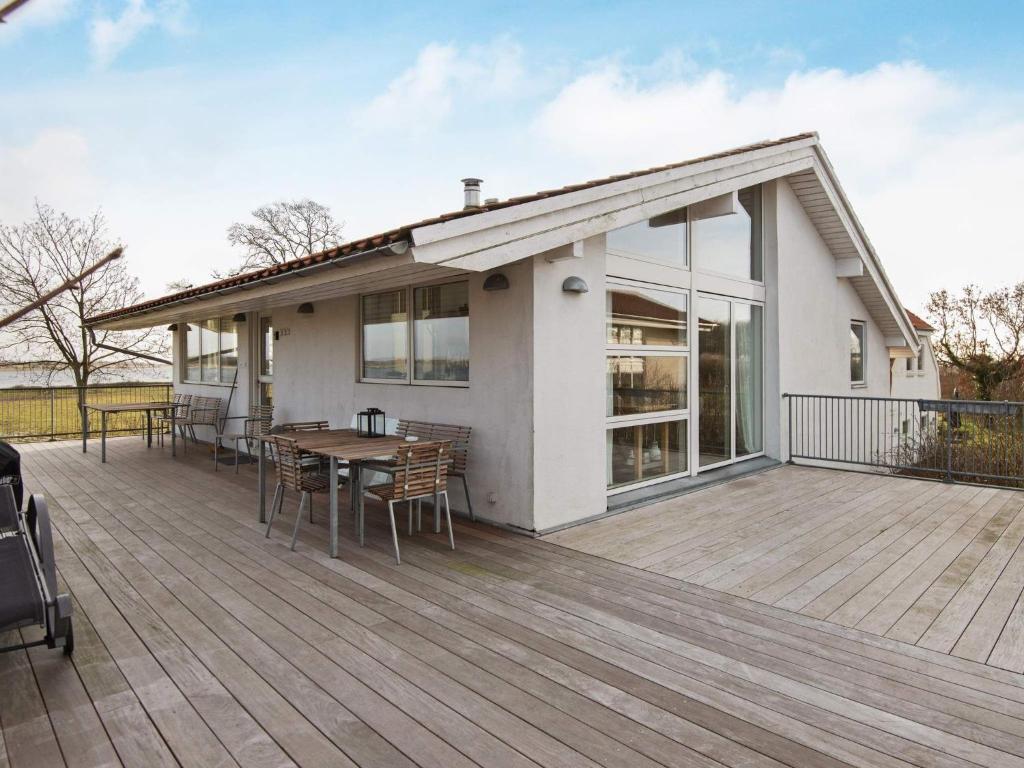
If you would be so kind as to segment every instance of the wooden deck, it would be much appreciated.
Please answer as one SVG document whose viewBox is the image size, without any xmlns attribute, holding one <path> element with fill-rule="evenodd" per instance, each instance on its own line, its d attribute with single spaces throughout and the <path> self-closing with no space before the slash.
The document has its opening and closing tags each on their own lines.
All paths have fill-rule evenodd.
<svg viewBox="0 0 1024 768">
<path fill-rule="evenodd" d="M 196 451 L 177 461 L 131 437 L 111 441 L 109 465 L 71 443 L 25 446 L 24 464 L 30 489 L 47 493 L 55 521 L 58 568 L 75 600 L 77 648 L 73 661 L 46 649 L 0 656 L 0 766 L 370 766 L 599 766 L 630 768 L 661 766 L 1024 766 L 1024 682 L 1017 674 L 889 640 L 547 543 L 465 523 L 456 527 L 457 552 L 431 533 L 402 538 L 403 565 L 394 566 L 387 532 L 371 509 L 367 548 L 354 546 L 348 525 L 338 561 L 327 558 L 323 501 L 315 525 L 303 524 L 297 552 L 288 551 L 286 529 L 295 508 L 291 499 L 280 529 L 267 541 L 254 519 L 254 469 L 213 474 L 210 461 Z M 847 474 L 792 471 L 741 485 L 763 497 L 762 483 L 788 477 L 823 494 L 835 483 L 835 503 L 861 495 Z"/>
<path fill-rule="evenodd" d="M 1024 492 L 794 466 L 786 466 L 548 536 L 550 542 L 816 618 L 1017 672 L 1024 671 Z"/>
</svg>

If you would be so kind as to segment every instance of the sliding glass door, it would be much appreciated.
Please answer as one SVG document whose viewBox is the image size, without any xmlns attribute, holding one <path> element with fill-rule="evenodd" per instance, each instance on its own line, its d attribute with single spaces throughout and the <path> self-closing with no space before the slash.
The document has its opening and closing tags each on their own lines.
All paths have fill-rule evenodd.
<svg viewBox="0 0 1024 768">
<path fill-rule="evenodd" d="M 699 423 L 698 446 L 700 469 L 709 468 L 761 453 L 763 448 L 763 307 L 735 299 L 700 294 L 698 301 L 699 356 L 698 369 Z"/>
</svg>

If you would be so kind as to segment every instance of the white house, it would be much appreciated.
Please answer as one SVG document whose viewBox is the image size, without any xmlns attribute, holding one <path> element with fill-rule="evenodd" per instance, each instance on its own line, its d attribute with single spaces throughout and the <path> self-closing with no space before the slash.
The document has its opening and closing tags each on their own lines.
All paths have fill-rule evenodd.
<svg viewBox="0 0 1024 768">
<path fill-rule="evenodd" d="M 327 417 L 333 426 L 348 426 L 353 413 L 374 405 L 393 415 L 473 427 L 469 477 L 476 516 L 519 529 L 544 532 L 756 463 L 787 459 L 786 392 L 889 396 L 892 360 L 916 358 L 922 343 L 835 176 L 816 134 L 805 134 L 499 202 L 479 200 L 479 180 L 466 180 L 466 208 L 357 241 L 294 262 L 203 285 L 93 318 L 96 327 L 133 328 L 174 323 L 175 390 L 226 397 L 237 374 L 230 410 L 239 415 L 254 401 L 273 401 L 276 422 Z"/>
<path fill-rule="evenodd" d="M 920 343 L 916 357 L 894 358 L 891 375 L 891 395 L 896 398 L 923 399 L 937 399 L 941 397 L 941 388 L 938 364 L 932 342 L 932 337 L 935 330 L 929 323 L 909 310 L 905 310 L 917 334 Z"/>
</svg>

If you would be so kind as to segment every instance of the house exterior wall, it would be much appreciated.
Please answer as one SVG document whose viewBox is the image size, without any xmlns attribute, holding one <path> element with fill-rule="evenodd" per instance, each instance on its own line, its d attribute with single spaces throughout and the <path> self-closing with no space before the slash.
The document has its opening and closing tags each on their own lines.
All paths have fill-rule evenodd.
<svg viewBox="0 0 1024 768">
<path fill-rule="evenodd" d="M 906 359 L 897 359 L 893 361 L 891 375 L 891 396 L 898 398 L 921 399 L 940 399 L 941 393 L 939 371 L 931 341 L 931 333 L 919 332 L 919 336 L 924 347 L 923 367 L 918 368 L 916 360 L 912 360 L 912 369 L 908 370 Z"/>
<path fill-rule="evenodd" d="M 390 418 L 404 417 L 434 422 L 469 425 L 473 428 L 468 473 L 475 514 L 480 518 L 526 529 L 532 528 L 533 488 L 532 438 L 533 390 L 532 367 L 532 261 L 526 260 L 501 268 L 511 284 L 507 291 L 483 292 L 484 274 L 470 274 L 470 386 L 462 387 L 367 383 L 357 382 L 359 366 L 359 300 L 356 295 L 315 303 L 313 315 L 298 315 L 294 305 L 273 311 L 275 331 L 288 330 L 274 345 L 274 421 L 281 422 L 327 418 L 332 427 L 349 427 L 354 414 L 371 406 L 382 408 Z M 449 491 L 453 509 L 466 510 L 460 481 Z"/>
<path fill-rule="evenodd" d="M 239 323 L 238 328 L 238 368 L 237 385 L 232 393 L 232 384 L 194 383 L 183 381 L 184 354 L 182 348 L 184 331 L 173 331 L 172 360 L 173 384 L 175 392 L 196 396 L 222 398 L 222 415 L 245 416 L 249 413 L 250 395 L 250 356 L 251 344 L 249 323 Z M 196 427 L 196 435 L 199 440 L 212 443 L 216 432 L 212 427 Z M 241 430 L 242 420 L 228 422 L 228 430 L 232 432 L 233 426 Z M 228 407 L 230 397 L 230 406 L 226 413 L 224 409 Z"/>
<path fill-rule="evenodd" d="M 835 260 L 787 182 L 782 178 L 775 185 L 777 248 L 773 292 L 778 298 L 772 302 L 777 308 L 777 335 L 769 338 L 769 344 L 777 344 L 779 393 L 787 393 L 885 397 L 889 395 L 890 358 L 884 337 L 850 282 L 836 276 Z M 850 384 L 850 324 L 851 320 L 865 321 L 867 330 L 865 384 L 860 386 Z M 780 444 L 774 457 L 787 459 L 788 414 L 785 406 L 778 410 Z"/>
</svg>

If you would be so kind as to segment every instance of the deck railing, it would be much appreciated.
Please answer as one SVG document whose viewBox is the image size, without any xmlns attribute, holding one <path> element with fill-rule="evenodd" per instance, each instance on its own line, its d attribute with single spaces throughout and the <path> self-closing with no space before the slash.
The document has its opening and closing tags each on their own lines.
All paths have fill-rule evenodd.
<svg viewBox="0 0 1024 768">
<path fill-rule="evenodd" d="M 1013 487 L 1024 487 L 1024 403 L 954 400 L 935 400 L 798 394 L 785 394 L 784 399 L 788 414 L 788 446 L 790 459 L 823 463 L 868 466 L 899 474 L 961 482 L 972 482 Z"/>
<path fill-rule="evenodd" d="M 165 382 L 148 382 L 144 383 L 115 383 L 89 386 L 82 388 L 73 386 L 0 388 L 0 438 L 11 442 L 68 439 L 82 435 L 80 402 L 109 404 L 148 401 L 169 401 L 172 394 L 172 384 Z M 110 414 L 108 429 L 109 434 L 140 434 L 145 428 L 145 415 L 138 413 Z"/>
</svg>

